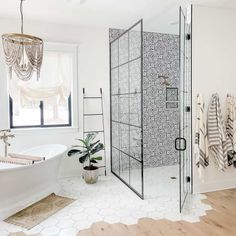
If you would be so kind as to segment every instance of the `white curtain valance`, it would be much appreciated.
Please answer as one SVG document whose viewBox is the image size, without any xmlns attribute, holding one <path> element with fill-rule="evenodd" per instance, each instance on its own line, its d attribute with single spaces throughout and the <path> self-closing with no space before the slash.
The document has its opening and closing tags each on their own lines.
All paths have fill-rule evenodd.
<svg viewBox="0 0 236 236">
<path fill-rule="evenodd" d="M 73 77 L 73 54 L 66 52 L 59 52 L 45 51 L 41 74 L 39 81 L 36 76 L 29 81 L 25 82 L 20 80 L 15 76 L 13 76 L 9 83 L 9 93 L 13 100 L 22 105 L 29 103 L 43 101 L 47 101 L 48 104 L 51 101 L 55 106 L 55 102 L 60 103 L 66 102 L 71 92 L 72 83 Z"/>
</svg>

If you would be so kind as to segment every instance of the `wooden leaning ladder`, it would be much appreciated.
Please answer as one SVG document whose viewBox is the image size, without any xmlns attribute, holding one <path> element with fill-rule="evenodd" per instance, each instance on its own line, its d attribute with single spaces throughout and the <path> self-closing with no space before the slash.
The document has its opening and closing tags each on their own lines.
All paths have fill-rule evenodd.
<svg viewBox="0 0 236 236">
<path fill-rule="evenodd" d="M 103 135 L 103 139 L 104 149 L 102 150 L 104 154 L 104 165 L 100 166 L 97 167 L 102 168 L 104 168 L 104 172 L 105 176 L 107 175 L 106 164 L 106 152 L 105 147 L 106 149 L 105 140 L 105 132 L 104 115 L 104 111 L 103 96 L 103 92 L 101 87 L 100 90 L 100 96 L 86 96 L 85 88 L 83 88 L 83 138 L 85 138 L 85 135 L 89 133 L 102 133 Z M 86 118 L 89 117 L 96 117 L 96 116 L 100 118 L 102 122 L 102 129 L 94 130 L 86 130 L 85 128 Z M 85 106 L 86 100 L 100 101 L 101 107 L 101 112 L 99 113 L 85 113 Z"/>
</svg>

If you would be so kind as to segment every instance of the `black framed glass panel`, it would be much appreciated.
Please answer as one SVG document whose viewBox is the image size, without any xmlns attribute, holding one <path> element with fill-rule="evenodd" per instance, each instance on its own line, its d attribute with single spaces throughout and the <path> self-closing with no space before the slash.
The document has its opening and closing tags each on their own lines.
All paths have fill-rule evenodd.
<svg viewBox="0 0 236 236">
<path fill-rule="evenodd" d="M 111 109 L 111 166 L 112 172 L 139 196 L 142 198 L 144 197 L 143 188 L 143 138 L 142 105 L 143 91 L 142 93 L 143 74 L 143 70 L 142 66 L 143 62 L 143 21 L 141 20 L 125 32 L 124 30 L 115 40 L 110 43 L 110 67 Z"/>
</svg>

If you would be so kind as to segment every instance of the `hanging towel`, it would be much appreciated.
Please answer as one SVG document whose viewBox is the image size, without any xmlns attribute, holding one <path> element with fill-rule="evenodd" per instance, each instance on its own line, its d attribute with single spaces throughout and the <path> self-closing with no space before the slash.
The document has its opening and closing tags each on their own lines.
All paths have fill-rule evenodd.
<svg viewBox="0 0 236 236">
<path fill-rule="evenodd" d="M 228 136 L 231 142 L 232 148 L 231 152 L 228 155 L 228 165 L 231 166 L 236 159 L 236 121 L 236 109 L 235 100 L 234 96 L 230 95 L 227 95 L 227 117 L 226 128 Z"/>
<path fill-rule="evenodd" d="M 197 97 L 197 103 L 196 118 L 196 122 L 195 143 L 194 152 L 196 164 L 198 168 L 199 175 L 202 179 L 203 175 L 203 171 L 209 164 L 208 148 L 207 139 L 207 133 L 205 119 L 205 105 L 204 100 L 202 94 L 198 94 Z"/>
<path fill-rule="evenodd" d="M 228 164 L 227 155 L 230 150 L 232 150 L 232 146 L 229 138 L 226 132 L 226 128 L 222 117 L 218 93 L 214 94 L 213 94 L 209 105 L 207 121 L 207 128 L 209 147 L 209 156 L 214 158 L 215 162 L 219 169 L 223 171 L 227 166 Z"/>
</svg>

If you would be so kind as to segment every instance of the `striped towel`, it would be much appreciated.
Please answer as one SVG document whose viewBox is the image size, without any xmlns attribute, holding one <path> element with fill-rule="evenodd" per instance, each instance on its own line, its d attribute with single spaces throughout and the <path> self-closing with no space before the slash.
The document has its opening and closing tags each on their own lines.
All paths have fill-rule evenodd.
<svg viewBox="0 0 236 236">
<path fill-rule="evenodd" d="M 209 155 L 214 158 L 215 162 L 220 170 L 224 170 L 228 165 L 228 162 L 227 155 L 230 150 L 232 150 L 232 146 L 229 138 L 226 132 L 226 128 L 223 121 L 218 94 L 216 93 L 217 94 L 213 94 L 210 103 L 208 112 L 207 123 L 207 129 L 209 145 Z"/>
<path fill-rule="evenodd" d="M 198 94 L 197 97 L 197 104 L 196 123 L 195 142 L 194 148 L 194 152 L 196 164 L 198 168 L 199 176 L 203 178 L 203 171 L 209 164 L 208 147 L 207 140 L 207 136 L 205 120 L 205 105 L 202 94 Z"/>
<path fill-rule="evenodd" d="M 236 154 L 235 156 L 236 150 L 236 110 L 235 99 L 233 96 L 229 95 L 227 95 L 227 117 L 226 128 L 228 136 L 230 139 L 232 145 L 232 149 L 228 156 L 228 165 L 231 166 L 236 159 Z"/>
</svg>

